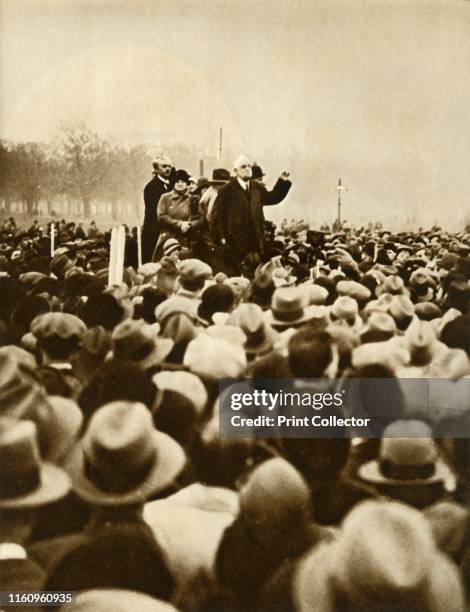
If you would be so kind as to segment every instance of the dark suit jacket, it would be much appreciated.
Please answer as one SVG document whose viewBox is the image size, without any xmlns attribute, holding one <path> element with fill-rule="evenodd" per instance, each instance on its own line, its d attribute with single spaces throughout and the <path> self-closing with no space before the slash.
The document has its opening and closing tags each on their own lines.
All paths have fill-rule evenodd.
<svg viewBox="0 0 470 612">
<path fill-rule="evenodd" d="M 159 235 L 160 229 L 157 217 L 157 206 L 161 196 L 165 193 L 171 191 L 171 185 L 167 185 L 156 176 L 145 186 L 144 191 L 145 214 L 143 223 L 142 240 L 142 257 L 143 263 L 151 261 L 152 255 Z"/>
<path fill-rule="evenodd" d="M 264 218 L 263 207 L 280 203 L 286 196 L 291 186 L 291 181 L 279 178 L 273 189 L 269 191 L 262 185 L 255 181 L 250 181 L 249 185 L 250 191 L 249 201 L 237 179 L 231 180 L 228 184 L 221 188 L 216 199 L 210 221 L 211 234 L 218 244 L 224 238 L 229 248 L 233 250 L 241 257 L 251 252 L 264 253 Z"/>
<path fill-rule="evenodd" d="M 5 591 L 43 591 L 46 576 L 43 570 L 36 562 L 29 558 L 24 559 L 7 559 L 0 561 L 0 590 Z M 1 608 L 11 611 L 38 612 L 43 608 L 40 606 L 31 605 L 29 606 L 16 606 Z"/>
</svg>

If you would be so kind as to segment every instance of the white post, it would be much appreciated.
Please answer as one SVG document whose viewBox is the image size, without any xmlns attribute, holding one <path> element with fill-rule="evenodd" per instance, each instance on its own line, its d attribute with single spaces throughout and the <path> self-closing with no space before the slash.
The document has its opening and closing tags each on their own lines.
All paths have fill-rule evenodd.
<svg viewBox="0 0 470 612">
<path fill-rule="evenodd" d="M 55 247 L 55 224 L 51 222 L 50 231 L 50 251 L 51 257 L 54 257 Z"/>
<path fill-rule="evenodd" d="M 142 265 L 142 251 L 141 232 L 141 228 L 140 224 L 138 224 L 137 229 L 137 240 L 138 260 L 138 270 Z"/>
<path fill-rule="evenodd" d="M 121 284 L 123 280 L 124 259 L 125 251 L 125 228 L 122 224 L 117 230 L 117 244 L 116 261 L 115 276 L 113 280 L 115 284 Z"/>
<path fill-rule="evenodd" d="M 117 234 L 118 228 L 113 226 L 111 234 L 110 249 L 110 254 L 108 272 L 108 286 L 111 287 L 115 282 L 115 270 L 116 266 L 117 246 Z"/>
</svg>

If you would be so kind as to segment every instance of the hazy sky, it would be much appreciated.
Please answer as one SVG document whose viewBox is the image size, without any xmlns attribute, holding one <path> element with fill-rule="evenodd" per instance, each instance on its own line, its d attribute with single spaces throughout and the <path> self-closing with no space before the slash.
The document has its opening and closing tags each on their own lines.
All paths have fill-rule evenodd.
<svg viewBox="0 0 470 612">
<path fill-rule="evenodd" d="M 322 210 L 334 201 L 337 176 L 351 188 L 344 198 L 352 219 L 357 214 L 397 210 L 402 215 L 414 210 L 420 218 L 462 217 L 470 208 L 470 3 L 457 0 L 236 0 L 86 0 L 0 0 L 0 137 L 12 140 L 51 140 L 61 119 L 81 120 L 110 140 L 126 143 L 145 142 L 157 148 L 161 141 L 183 141 L 197 145 L 203 155 L 216 155 L 219 125 L 224 127 L 224 146 L 234 152 L 246 151 L 267 167 L 271 180 L 288 162 L 296 185 L 290 197 L 291 210 Z"/>
</svg>

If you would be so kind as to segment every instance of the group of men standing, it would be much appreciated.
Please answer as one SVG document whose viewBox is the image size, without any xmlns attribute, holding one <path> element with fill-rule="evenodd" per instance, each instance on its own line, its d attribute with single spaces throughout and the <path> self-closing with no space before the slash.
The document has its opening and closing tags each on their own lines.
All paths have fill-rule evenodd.
<svg viewBox="0 0 470 612">
<path fill-rule="evenodd" d="M 162 156 L 153 163 L 154 177 L 144 188 L 145 213 L 142 237 L 142 255 L 144 263 L 160 258 L 164 241 L 174 237 L 187 247 L 190 241 L 196 251 L 195 255 L 213 265 L 216 260 L 221 263 L 221 268 L 232 274 L 240 273 L 242 262 L 248 258 L 254 263 L 261 261 L 264 250 L 264 218 L 263 207 L 280 203 L 287 195 L 291 186 L 288 171 L 282 173 L 271 191 L 267 189 L 262 180 L 262 171 L 242 154 L 235 162 L 232 176 L 226 169 L 214 169 L 212 180 L 200 179 L 196 184 L 185 170 L 175 170 L 169 158 Z"/>
</svg>

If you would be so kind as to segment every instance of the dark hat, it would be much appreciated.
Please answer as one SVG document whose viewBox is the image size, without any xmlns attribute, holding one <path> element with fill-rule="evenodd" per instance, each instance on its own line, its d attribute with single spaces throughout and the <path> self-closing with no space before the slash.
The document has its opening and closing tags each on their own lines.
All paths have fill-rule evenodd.
<svg viewBox="0 0 470 612">
<path fill-rule="evenodd" d="M 119 401 L 102 406 L 93 416 L 83 440 L 71 459 L 69 468 L 75 492 L 83 499 L 100 506 L 138 504 L 170 485 L 182 470 L 186 460 L 184 451 L 178 443 L 169 436 L 156 430 L 153 425 L 150 411 L 143 404 Z"/>
<path fill-rule="evenodd" d="M 265 174 L 260 166 L 255 163 L 252 167 L 252 179 L 254 180 L 262 178 Z"/>
<path fill-rule="evenodd" d="M 459 348 L 465 350 L 468 356 L 470 357 L 470 315 L 466 314 L 458 317 L 446 324 L 442 330 L 440 336 L 440 340 L 450 348 Z"/>
<path fill-rule="evenodd" d="M 447 306 L 456 308 L 461 311 L 465 314 L 468 310 L 470 297 L 470 284 L 463 282 L 455 281 L 449 284 L 446 300 L 446 304 Z"/>
<path fill-rule="evenodd" d="M 213 170 L 212 175 L 212 179 L 209 184 L 223 184 L 231 180 L 230 172 L 227 170 L 223 168 L 217 168 Z"/>
<path fill-rule="evenodd" d="M 106 330 L 111 330 L 122 321 L 125 311 L 124 307 L 118 303 L 118 301 L 113 295 L 105 294 L 99 294 L 89 298 L 85 304 L 78 310 L 78 315 L 85 323 L 89 327 L 93 327 L 101 324 Z"/>
<path fill-rule="evenodd" d="M 68 255 L 61 253 L 63 254 L 58 254 L 54 256 L 49 265 L 50 269 L 56 276 L 60 278 L 64 276 L 66 271 L 73 266 L 72 261 L 66 256 Z"/>
<path fill-rule="evenodd" d="M 36 426 L 32 421 L 6 417 L 1 417 L 0 422 L 0 479 L 2 484 L 0 494 L 0 509 L 15 509 L 41 507 L 64 497 L 68 492 L 70 487 L 70 480 L 64 471 L 51 463 L 41 461 Z"/>
<path fill-rule="evenodd" d="M 461 272 L 468 278 L 470 278 L 470 257 L 458 257 L 457 264 L 457 269 Z"/>
<path fill-rule="evenodd" d="M 22 336 L 30 330 L 31 323 L 38 315 L 50 312 L 51 309 L 48 300 L 43 297 L 37 296 L 30 296 L 18 302 L 18 303 L 11 315 L 11 322 L 15 330 L 19 336 Z"/>
<path fill-rule="evenodd" d="M 217 312 L 229 312 L 233 306 L 235 301 L 235 296 L 231 287 L 226 284 L 215 284 L 206 288 L 201 295 L 201 302 L 198 308 L 198 315 L 205 321 L 211 323 L 212 321 L 212 315 Z"/>
<path fill-rule="evenodd" d="M 275 285 L 271 274 L 267 272 L 262 272 L 257 274 L 251 282 L 251 290 L 250 301 L 258 305 L 264 309 L 268 309 L 271 304 L 271 300 L 275 289 Z"/>
<path fill-rule="evenodd" d="M 189 184 L 191 178 L 187 171 L 183 169 L 177 169 L 174 175 L 174 182 L 182 181 L 188 184 Z"/>
</svg>

